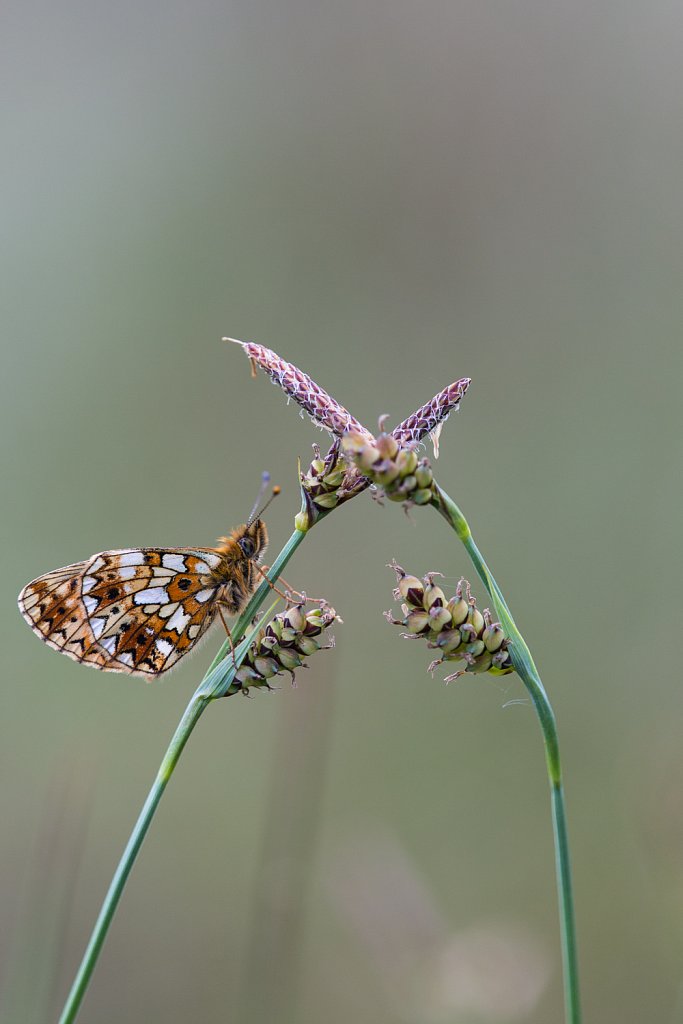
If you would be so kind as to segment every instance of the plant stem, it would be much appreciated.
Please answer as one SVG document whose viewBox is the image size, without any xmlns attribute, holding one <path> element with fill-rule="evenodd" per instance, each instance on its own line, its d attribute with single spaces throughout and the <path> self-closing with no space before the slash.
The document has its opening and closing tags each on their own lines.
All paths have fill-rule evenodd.
<svg viewBox="0 0 683 1024">
<path fill-rule="evenodd" d="M 581 1016 L 578 971 L 577 942 L 574 912 L 569 847 L 558 737 L 554 713 L 529 649 L 513 619 L 504 597 L 475 542 L 468 524 L 458 505 L 438 486 L 434 506 L 455 531 L 467 550 L 476 570 L 491 598 L 506 634 L 512 641 L 510 652 L 514 667 L 530 695 L 542 729 L 545 746 L 547 768 L 551 789 L 551 802 L 555 848 L 555 860 L 561 935 L 564 989 L 566 1024 L 580 1024 Z"/>
<path fill-rule="evenodd" d="M 164 791 L 188 739 L 203 712 L 211 701 L 230 693 L 236 669 L 247 651 L 257 626 L 237 648 L 233 660 L 229 640 L 224 642 L 190 701 L 175 731 L 147 797 L 124 850 L 104 900 L 78 971 L 58 1023 L 69 1024 L 75 1020 L 89 983 L 125 885 Z M 264 579 L 233 628 L 233 644 L 241 640 L 255 615 L 271 591 L 269 584 Z M 274 583 L 305 536 L 305 532 L 295 530 L 276 559 L 268 573 L 268 579 Z"/>
<path fill-rule="evenodd" d="M 209 702 L 207 698 L 193 697 L 181 719 L 162 761 L 161 765 L 122 855 L 106 895 L 80 966 L 58 1024 L 72 1024 L 79 1009 L 125 885 L 159 802 L 187 740 Z"/>
</svg>

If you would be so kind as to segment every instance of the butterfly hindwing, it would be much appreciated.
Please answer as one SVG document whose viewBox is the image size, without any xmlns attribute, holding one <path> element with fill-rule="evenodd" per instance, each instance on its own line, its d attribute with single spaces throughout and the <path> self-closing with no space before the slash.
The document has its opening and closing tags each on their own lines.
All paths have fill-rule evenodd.
<svg viewBox="0 0 683 1024">
<path fill-rule="evenodd" d="M 23 615 L 37 634 L 49 645 L 77 661 L 102 669 L 151 678 L 166 672 L 201 639 L 215 617 L 221 582 L 212 575 L 220 563 L 220 555 L 213 549 L 169 549 L 147 548 L 101 552 L 90 559 L 47 574 L 27 585 L 20 595 L 19 604 Z"/>
</svg>

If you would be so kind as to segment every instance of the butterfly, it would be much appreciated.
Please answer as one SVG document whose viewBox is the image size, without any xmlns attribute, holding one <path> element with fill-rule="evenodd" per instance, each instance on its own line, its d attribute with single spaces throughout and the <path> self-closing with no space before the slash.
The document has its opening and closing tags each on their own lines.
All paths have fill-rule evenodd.
<svg viewBox="0 0 683 1024">
<path fill-rule="evenodd" d="M 256 563 L 269 542 L 265 522 L 257 519 L 237 527 L 214 548 L 135 548 L 100 552 L 89 559 L 47 573 L 30 582 L 19 595 L 19 609 L 30 626 L 45 643 L 74 660 L 102 670 L 152 678 L 166 672 L 196 646 L 224 607 L 231 616 L 242 611 L 263 576 Z"/>
<path fill-rule="evenodd" d="M 121 672 L 150 679 L 165 673 L 198 644 L 224 607 L 231 616 L 242 612 L 265 573 L 257 563 L 268 545 L 268 531 L 260 516 L 280 489 L 276 485 L 268 502 L 255 512 L 270 475 L 264 472 L 261 490 L 247 523 L 237 527 L 214 548 L 135 548 L 100 552 L 89 559 L 47 573 L 30 582 L 18 596 L 19 610 L 32 629 L 46 644 L 76 661 L 104 671 Z"/>
</svg>

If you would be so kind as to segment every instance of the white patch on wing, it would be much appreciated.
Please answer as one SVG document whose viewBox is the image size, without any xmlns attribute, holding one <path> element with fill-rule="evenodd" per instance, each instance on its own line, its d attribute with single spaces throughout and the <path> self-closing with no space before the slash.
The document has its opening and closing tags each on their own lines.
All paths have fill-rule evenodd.
<svg viewBox="0 0 683 1024">
<path fill-rule="evenodd" d="M 197 566 L 197 572 L 204 573 L 209 572 L 214 569 L 217 568 L 221 560 L 221 556 L 209 553 L 202 552 L 201 556 L 201 560 Z M 203 567 L 202 562 L 207 564 L 208 568 Z"/>
<path fill-rule="evenodd" d="M 164 606 L 160 609 L 159 614 L 162 618 L 167 618 L 173 614 L 179 606 L 179 602 L 175 602 Z"/>
<path fill-rule="evenodd" d="M 152 578 L 160 578 L 166 582 L 169 582 L 176 574 L 174 571 L 163 566 L 154 566 L 152 569 Z"/>
<path fill-rule="evenodd" d="M 120 568 L 117 573 L 119 580 L 127 580 L 135 578 L 136 574 L 135 567 L 126 565 Z"/>
<path fill-rule="evenodd" d="M 117 637 L 116 635 L 112 635 L 107 637 L 100 640 L 100 645 L 109 653 L 113 655 L 115 653 Z"/>
<path fill-rule="evenodd" d="M 99 638 L 106 624 L 107 619 L 99 617 L 89 620 L 89 624 L 96 639 Z"/>
<path fill-rule="evenodd" d="M 209 589 L 205 589 L 199 592 L 194 596 L 197 601 L 201 603 L 205 603 L 215 595 L 216 591 L 214 587 Z"/>
<path fill-rule="evenodd" d="M 183 612 L 182 608 L 176 605 L 177 609 L 166 625 L 167 630 L 176 630 L 180 634 L 181 634 L 190 618 L 190 615 Z"/>
<path fill-rule="evenodd" d="M 162 639 L 158 639 L 155 645 L 157 650 L 164 658 L 168 656 L 173 649 L 173 645 L 167 641 Z"/>
<path fill-rule="evenodd" d="M 137 592 L 134 597 L 135 604 L 140 605 L 158 605 L 167 603 L 169 599 L 166 589 L 162 587 L 150 588 Z"/>
<path fill-rule="evenodd" d="M 92 564 L 88 566 L 90 572 L 96 572 L 100 570 L 105 564 L 104 559 L 100 556 L 98 556 Z"/>
<path fill-rule="evenodd" d="M 180 572 L 186 572 L 186 567 L 184 557 L 180 555 L 168 553 L 162 556 L 162 563 L 164 567 L 176 570 Z"/>
<path fill-rule="evenodd" d="M 98 582 L 96 578 L 89 575 L 83 576 L 82 585 L 82 593 L 87 594 Z"/>
<path fill-rule="evenodd" d="M 126 652 L 119 655 L 118 660 L 124 664 L 132 667 L 134 664 L 133 659 L 131 654 Z"/>
<path fill-rule="evenodd" d="M 89 615 L 91 615 L 97 608 L 99 604 L 98 600 L 92 597 L 84 596 L 83 599 L 83 603 Z"/>
<path fill-rule="evenodd" d="M 140 551 L 128 551 L 118 556 L 118 561 L 120 566 L 139 566 L 144 564 L 144 554 Z"/>
<path fill-rule="evenodd" d="M 196 637 L 198 633 L 200 628 L 200 624 L 196 624 L 189 627 L 188 631 L 188 635 L 192 640 Z"/>
</svg>

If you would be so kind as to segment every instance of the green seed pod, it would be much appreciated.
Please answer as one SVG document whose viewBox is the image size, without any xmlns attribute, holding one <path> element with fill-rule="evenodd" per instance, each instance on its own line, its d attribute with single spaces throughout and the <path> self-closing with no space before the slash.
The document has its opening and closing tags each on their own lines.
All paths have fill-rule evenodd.
<svg viewBox="0 0 683 1024">
<path fill-rule="evenodd" d="M 464 643 L 467 644 L 473 642 L 477 639 L 477 633 L 473 626 L 468 623 L 463 623 L 459 628 Z"/>
<path fill-rule="evenodd" d="M 444 655 L 448 655 L 454 652 L 462 646 L 462 638 L 459 629 L 444 629 L 439 635 L 436 641 L 438 648 L 442 651 Z"/>
<path fill-rule="evenodd" d="M 414 475 L 407 475 L 402 480 L 400 484 L 400 489 L 402 494 L 407 497 L 416 489 L 417 485 L 416 479 Z"/>
<path fill-rule="evenodd" d="M 291 645 L 298 636 L 300 631 L 287 626 L 283 626 L 280 636 L 279 642 L 284 646 Z"/>
<path fill-rule="evenodd" d="M 442 607 L 446 606 L 446 599 L 443 590 L 439 587 L 431 583 L 428 583 L 424 590 L 423 605 L 428 610 L 435 605 Z"/>
<path fill-rule="evenodd" d="M 411 501 L 415 504 L 420 506 L 429 504 L 433 497 L 433 493 L 430 487 L 425 489 L 419 489 L 411 495 Z"/>
<path fill-rule="evenodd" d="M 323 493 L 313 499 L 315 504 L 324 509 L 333 509 L 337 504 L 339 499 L 337 494 L 333 492 L 328 493 Z"/>
<path fill-rule="evenodd" d="M 432 632 L 437 633 L 448 626 L 451 626 L 452 622 L 450 613 L 445 607 L 433 606 L 430 610 L 429 614 L 430 622 L 430 628 Z"/>
<path fill-rule="evenodd" d="M 295 643 L 295 647 L 303 656 L 309 656 L 317 651 L 321 649 L 321 644 L 313 637 L 300 636 Z"/>
<path fill-rule="evenodd" d="M 423 461 L 415 470 L 414 474 L 419 488 L 431 488 L 433 481 L 433 473 L 431 467 Z"/>
<path fill-rule="evenodd" d="M 465 651 L 475 659 L 480 657 L 486 650 L 484 642 L 481 640 L 476 640 L 466 645 Z"/>
<path fill-rule="evenodd" d="M 399 451 L 399 445 L 395 438 L 390 434 L 382 433 L 376 440 L 376 445 L 383 459 L 394 459 Z"/>
<path fill-rule="evenodd" d="M 299 633 L 304 627 L 306 619 L 303 611 L 301 605 L 294 605 L 285 611 L 283 615 L 283 619 L 291 629 Z"/>
<path fill-rule="evenodd" d="M 448 603 L 448 608 L 452 617 L 454 625 L 459 626 L 466 621 L 469 611 L 469 604 L 462 598 L 453 597 Z"/>
<path fill-rule="evenodd" d="M 500 649 L 493 656 L 492 662 L 494 668 L 499 670 L 503 674 L 513 671 L 513 668 L 508 650 L 506 649 Z"/>
<path fill-rule="evenodd" d="M 418 634 L 429 631 L 430 621 L 430 617 L 428 612 L 423 610 L 415 610 L 408 615 L 405 622 L 406 629 L 411 633 Z"/>
<path fill-rule="evenodd" d="M 468 614 L 467 620 L 473 627 L 478 635 L 482 632 L 485 624 L 483 614 L 473 605 L 471 605 Z"/>
<path fill-rule="evenodd" d="M 395 459 L 395 463 L 399 470 L 399 474 L 404 477 L 414 473 L 418 463 L 417 455 L 413 450 L 407 449 L 400 449 Z"/>
<path fill-rule="evenodd" d="M 381 455 L 379 450 L 375 447 L 367 444 L 354 458 L 355 463 L 361 471 L 368 471 L 372 469 L 373 465 L 381 460 Z"/>
<path fill-rule="evenodd" d="M 274 658 L 264 657 L 256 657 L 254 660 L 254 669 L 262 678 L 267 679 L 277 674 L 280 670 L 280 666 Z"/>
<path fill-rule="evenodd" d="M 325 462 L 321 459 L 314 459 L 311 463 L 309 469 L 309 474 L 314 477 L 319 477 L 323 472 L 325 468 Z"/>
<path fill-rule="evenodd" d="M 504 630 L 499 623 L 493 623 L 485 629 L 482 638 L 488 651 L 495 653 L 501 646 L 505 638 Z"/>
<path fill-rule="evenodd" d="M 281 615 L 276 615 L 271 621 L 266 628 L 265 635 L 266 637 L 271 636 L 275 637 L 278 641 L 281 635 L 284 624 Z"/>
<path fill-rule="evenodd" d="M 476 674 L 486 672 L 490 670 L 492 663 L 492 654 L 488 651 L 484 651 L 485 652 L 476 657 L 473 664 L 468 664 L 466 672 Z"/>
<path fill-rule="evenodd" d="M 310 528 L 310 521 L 308 513 L 305 511 L 301 511 L 296 514 L 294 522 L 295 529 L 305 534 Z"/>
<path fill-rule="evenodd" d="M 345 476 L 347 471 L 345 467 L 339 467 L 326 474 L 322 479 L 325 486 L 331 489 L 335 489 L 340 486 Z"/>
<path fill-rule="evenodd" d="M 243 686 L 256 685 L 264 681 L 262 677 L 249 665 L 243 664 L 237 671 L 235 675 L 235 680 L 242 684 Z"/>
<path fill-rule="evenodd" d="M 399 477 L 399 469 L 395 462 L 386 459 L 373 467 L 373 476 L 376 482 L 386 487 L 393 483 Z"/>
<path fill-rule="evenodd" d="M 281 649 L 276 652 L 277 659 L 284 668 L 290 671 L 302 665 L 303 663 L 298 653 L 292 649 Z"/>
</svg>

